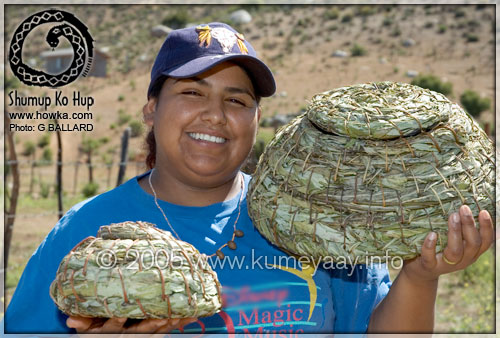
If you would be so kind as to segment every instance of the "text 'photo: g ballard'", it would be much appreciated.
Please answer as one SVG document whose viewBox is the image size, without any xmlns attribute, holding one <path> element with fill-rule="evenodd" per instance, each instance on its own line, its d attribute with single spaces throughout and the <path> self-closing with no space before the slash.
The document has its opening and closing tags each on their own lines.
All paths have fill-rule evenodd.
<svg viewBox="0 0 500 338">
<path fill-rule="evenodd" d="M 9 107 L 41 107 L 37 111 L 9 112 L 9 116 L 11 120 L 72 120 L 93 120 L 93 114 L 89 109 L 94 105 L 95 99 L 91 96 L 84 96 L 78 91 L 73 92 L 71 99 L 67 96 L 63 95 L 62 91 L 54 91 L 53 94 L 44 96 L 20 96 L 16 90 L 9 92 Z M 75 123 L 68 123 L 64 124 L 58 123 L 31 125 L 24 123 L 17 123 L 13 122 L 8 125 L 11 131 L 93 131 L 93 124 Z M 66 107 L 69 105 L 75 107 L 83 107 L 87 110 L 83 112 L 60 112 L 59 110 L 47 111 L 48 107 Z"/>
</svg>

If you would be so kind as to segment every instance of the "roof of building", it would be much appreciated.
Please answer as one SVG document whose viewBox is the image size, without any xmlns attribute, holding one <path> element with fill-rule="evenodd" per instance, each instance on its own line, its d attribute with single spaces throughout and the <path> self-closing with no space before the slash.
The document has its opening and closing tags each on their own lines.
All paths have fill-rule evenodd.
<svg viewBox="0 0 500 338">
<path fill-rule="evenodd" d="M 73 49 L 71 48 L 64 48 L 62 49 L 45 51 L 40 54 L 40 57 L 45 58 L 63 57 L 66 56 L 73 56 Z M 95 48 L 93 52 L 101 54 L 104 58 L 109 58 L 109 55 L 107 53 L 110 49 L 106 47 L 101 47 L 103 48 Z"/>
</svg>

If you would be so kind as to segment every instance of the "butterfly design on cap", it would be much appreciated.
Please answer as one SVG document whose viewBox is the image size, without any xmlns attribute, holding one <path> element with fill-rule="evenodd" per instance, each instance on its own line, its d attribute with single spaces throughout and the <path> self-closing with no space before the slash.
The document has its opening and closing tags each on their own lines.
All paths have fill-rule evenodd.
<svg viewBox="0 0 500 338">
<path fill-rule="evenodd" d="M 196 30 L 198 31 L 198 38 L 201 46 L 209 47 L 213 38 L 218 41 L 221 46 L 224 53 L 229 53 L 232 49 L 235 43 L 237 43 L 239 49 L 242 54 L 248 54 L 248 50 L 244 43 L 245 40 L 243 34 L 233 32 L 225 27 L 220 27 L 212 28 L 207 25 L 196 26 Z"/>
</svg>

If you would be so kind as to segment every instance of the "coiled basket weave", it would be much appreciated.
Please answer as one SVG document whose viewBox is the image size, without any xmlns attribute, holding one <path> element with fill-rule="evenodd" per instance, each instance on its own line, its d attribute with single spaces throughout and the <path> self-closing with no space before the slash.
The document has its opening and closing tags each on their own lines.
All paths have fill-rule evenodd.
<svg viewBox="0 0 500 338">
<path fill-rule="evenodd" d="M 100 227 L 97 237 L 89 237 L 80 242 L 61 262 L 56 277 L 50 288 L 50 295 L 61 311 L 67 314 L 88 317 L 115 317 L 143 319 L 148 318 L 176 318 L 209 316 L 221 310 L 221 303 L 220 285 L 216 275 L 207 262 L 206 256 L 198 252 L 191 244 L 175 239 L 169 232 L 156 228 L 153 224 L 144 222 L 124 222 Z"/>
<path fill-rule="evenodd" d="M 280 129 L 262 154 L 248 191 L 249 213 L 259 231 L 271 242 L 292 254 L 336 261 L 348 259 L 352 262 L 365 262 L 368 257 L 398 256 L 406 260 L 419 255 L 424 238 L 431 230 L 438 233 L 437 252 L 442 251 L 447 245 L 447 220 L 450 213 L 457 211 L 462 204 L 469 204 L 475 216 L 484 208 L 494 217 L 494 186 L 495 168 L 493 144 L 472 118 L 459 106 L 451 102 L 442 94 L 405 83 L 379 82 L 345 87 L 315 95 L 305 113 Z"/>
</svg>

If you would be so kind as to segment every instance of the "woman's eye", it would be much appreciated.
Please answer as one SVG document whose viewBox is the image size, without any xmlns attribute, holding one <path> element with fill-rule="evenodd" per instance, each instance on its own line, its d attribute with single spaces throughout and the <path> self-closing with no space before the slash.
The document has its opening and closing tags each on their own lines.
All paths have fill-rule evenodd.
<svg viewBox="0 0 500 338">
<path fill-rule="evenodd" d="M 246 106 L 246 105 L 243 101 L 236 99 L 232 98 L 234 99 L 230 99 L 230 102 L 235 103 L 242 106 Z"/>
<path fill-rule="evenodd" d="M 182 92 L 182 94 L 189 95 L 199 96 L 200 94 L 198 92 L 194 91 L 186 91 Z"/>
</svg>

